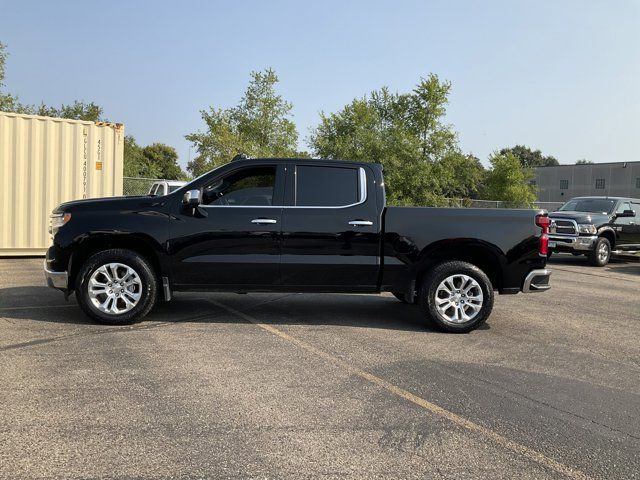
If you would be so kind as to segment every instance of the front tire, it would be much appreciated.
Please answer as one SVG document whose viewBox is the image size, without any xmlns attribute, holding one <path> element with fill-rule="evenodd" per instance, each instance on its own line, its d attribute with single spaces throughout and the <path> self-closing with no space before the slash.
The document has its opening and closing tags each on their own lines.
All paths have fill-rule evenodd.
<svg viewBox="0 0 640 480">
<path fill-rule="evenodd" d="M 603 267 L 608 264 L 611 256 L 611 245 L 608 239 L 603 237 L 599 237 L 595 244 L 593 249 L 588 255 L 588 260 L 590 264 L 594 266 Z"/>
<path fill-rule="evenodd" d="M 91 256 L 82 266 L 76 280 L 76 295 L 79 305 L 86 315 L 101 323 L 112 325 L 124 325 L 133 323 L 145 317 L 153 307 L 157 299 L 158 294 L 156 277 L 151 267 L 146 259 L 138 253 L 123 249 L 109 249 Z"/>
<path fill-rule="evenodd" d="M 458 261 L 448 261 L 437 265 L 428 273 L 421 285 L 419 300 L 423 312 L 428 321 L 440 330 L 455 333 L 464 333 L 478 328 L 489 316 L 493 308 L 494 296 L 493 287 L 487 275 L 476 266 L 466 262 Z"/>
</svg>

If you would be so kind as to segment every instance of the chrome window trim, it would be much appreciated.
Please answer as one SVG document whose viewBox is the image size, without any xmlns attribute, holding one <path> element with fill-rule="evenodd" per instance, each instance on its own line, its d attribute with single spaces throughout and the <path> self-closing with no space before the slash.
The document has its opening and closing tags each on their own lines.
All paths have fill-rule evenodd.
<svg viewBox="0 0 640 480">
<path fill-rule="evenodd" d="M 359 178 L 360 196 L 359 201 L 351 204 L 336 206 L 301 206 L 295 205 L 289 206 L 285 206 L 282 208 L 310 209 L 341 209 L 353 207 L 362 204 L 366 201 L 367 197 L 366 173 L 363 167 L 357 167 L 359 171 Z M 328 168 L 352 168 L 354 167 L 343 167 L 339 166 L 335 167 L 334 166 Z M 296 179 L 296 192 L 297 190 L 297 177 Z"/>
<path fill-rule="evenodd" d="M 236 205 L 199 205 L 199 207 L 204 208 L 258 208 L 271 209 L 275 208 L 284 209 L 341 209 L 353 207 L 365 203 L 367 199 L 366 173 L 363 167 L 357 167 L 359 171 L 359 175 L 360 197 L 358 202 L 346 205 L 338 206 L 312 206 L 282 205 L 260 206 Z M 352 167 L 336 167 L 339 168 L 354 168 Z"/>
</svg>

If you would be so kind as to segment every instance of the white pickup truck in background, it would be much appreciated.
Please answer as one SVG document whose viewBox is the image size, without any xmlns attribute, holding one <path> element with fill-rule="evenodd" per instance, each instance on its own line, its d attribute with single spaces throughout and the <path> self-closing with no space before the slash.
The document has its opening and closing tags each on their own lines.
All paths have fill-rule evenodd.
<svg viewBox="0 0 640 480">
<path fill-rule="evenodd" d="M 153 183 L 149 190 L 148 195 L 155 196 L 163 196 L 168 194 L 176 190 L 186 184 L 188 182 L 184 181 L 162 180 Z"/>
</svg>

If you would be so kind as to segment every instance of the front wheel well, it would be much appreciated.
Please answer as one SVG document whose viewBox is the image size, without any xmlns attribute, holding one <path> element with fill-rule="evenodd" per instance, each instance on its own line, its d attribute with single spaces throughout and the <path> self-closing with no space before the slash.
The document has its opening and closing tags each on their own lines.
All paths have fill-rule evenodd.
<svg viewBox="0 0 640 480">
<path fill-rule="evenodd" d="M 616 239 L 614 234 L 613 231 L 609 230 L 605 230 L 598 234 L 599 238 L 600 237 L 606 238 L 609 242 L 612 249 L 614 248 Z"/>
<path fill-rule="evenodd" d="M 138 237 L 111 235 L 101 236 L 86 239 L 78 245 L 71 257 L 69 268 L 69 285 L 72 290 L 75 286 L 76 278 L 86 260 L 95 254 L 102 251 L 116 248 L 129 250 L 139 254 L 145 258 L 151 267 L 157 279 L 161 279 L 161 268 L 157 252 L 150 242 Z"/>
</svg>

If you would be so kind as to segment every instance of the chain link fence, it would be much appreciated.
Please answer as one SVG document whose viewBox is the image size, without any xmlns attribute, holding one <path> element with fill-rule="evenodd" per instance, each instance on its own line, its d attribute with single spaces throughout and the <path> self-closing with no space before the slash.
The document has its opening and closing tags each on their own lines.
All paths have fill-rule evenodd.
<svg viewBox="0 0 640 480">
<path fill-rule="evenodd" d="M 123 177 L 123 195 L 128 196 L 145 195 L 149 192 L 151 185 L 155 182 L 163 179 L 146 178 L 130 177 Z"/>
<path fill-rule="evenodd" d="M 490 200 L 482 200 L 458 198 L 446 198 L 443 206 L 449 208 L 528 208 L 516 203 Z M 562 206 L 564 202 L 536 202 L 529 208 L 535 208 L 544 209 L 549 211 L 553 211 Z"/>
</svg>

